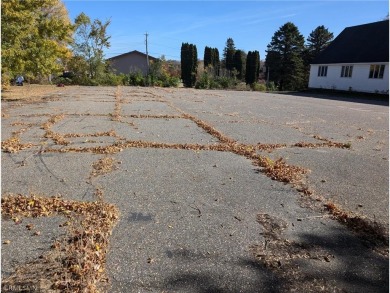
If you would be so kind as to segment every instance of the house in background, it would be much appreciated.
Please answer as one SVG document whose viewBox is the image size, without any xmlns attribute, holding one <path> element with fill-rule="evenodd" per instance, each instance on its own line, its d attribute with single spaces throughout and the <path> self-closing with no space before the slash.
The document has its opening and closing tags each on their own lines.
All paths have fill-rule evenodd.
<svg viewBox="0 0 390 293">
<path fill-rule="evenodd" d="M 148 71 L 147 55 L 135 50 L 130 52 L 113 57 L 109 58 L 108 60 L 112 69 L 113 69 L 115 73 L 119 74 L 121 73 L 126 74 L 139 71 L 146 75 L 147 75 Z M 158 59 L 149 55 L 148 57 L 149 61 L 154 61 Z"/>
<path fill-rule="evenodd" d="M 345 28 L 319 56 L 313 61 L 310 67 L 309 88 L 315 88 L 376 93 L 389 93 L 389 20 L 383 21 Z"/>
</svg>

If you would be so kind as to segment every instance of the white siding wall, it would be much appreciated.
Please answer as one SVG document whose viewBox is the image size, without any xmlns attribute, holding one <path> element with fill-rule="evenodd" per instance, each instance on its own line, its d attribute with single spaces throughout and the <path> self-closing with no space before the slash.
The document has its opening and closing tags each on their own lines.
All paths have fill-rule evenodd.
<svg viewBox="0 0 390 293">
<path fill-rule="evenodd" d="M 369 79 L 370 64 L 337 64 L 311 65 L 309 83 L 309 88 L 317 88 L 341 90 L 349 90 L 350 88 L 354 91 L 365 92 L 387 92 L 389 89 L 389 63 L 376 63 L 379 64 L 385 64 L 385 71 L 383 79 Z M 347 66 L 349 65 L 353 65 L 353 72 L 351 78 L 344 77 L 340 77 L 342 66 Z M 318 76 L 318 66 L 328 66 L 327 75 L 326 77 L 322 77 Z"/>
</svg>

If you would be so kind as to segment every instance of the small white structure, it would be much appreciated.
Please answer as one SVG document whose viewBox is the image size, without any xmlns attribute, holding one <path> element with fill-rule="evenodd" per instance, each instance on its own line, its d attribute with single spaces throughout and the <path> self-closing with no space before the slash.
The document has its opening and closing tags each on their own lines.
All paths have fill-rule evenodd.
<svg viewBox="0 0 390 293">
<path fill-rule="evenodd" d="M 345 28 L 340 34 L 313 62 L 310 67 L 309 88 L 314 88 L 366 92 L 389 94 L 389 20 L 378 22 Z"/>
</svg>

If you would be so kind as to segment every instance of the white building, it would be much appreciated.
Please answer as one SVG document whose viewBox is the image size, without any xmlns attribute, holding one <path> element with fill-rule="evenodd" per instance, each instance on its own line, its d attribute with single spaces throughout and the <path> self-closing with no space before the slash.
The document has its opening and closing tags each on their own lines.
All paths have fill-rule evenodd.
<svg viewBox="0 0 390 293">
<path fill-rule="evenodd" d="M 332 42 L 313 62 L 310 67 L 309 88 L 329 89 L 351 91 L 379 93 L 388 94 L 389 90 L 389 20 L 350 27 L 343 30 Z"/>
</svg>

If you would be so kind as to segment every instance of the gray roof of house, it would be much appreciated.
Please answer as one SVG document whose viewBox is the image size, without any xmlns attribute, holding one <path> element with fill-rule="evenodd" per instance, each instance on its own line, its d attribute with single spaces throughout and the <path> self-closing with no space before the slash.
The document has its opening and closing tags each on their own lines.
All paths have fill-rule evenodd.
<svg viewBox="0 0 390 293">
<path fill-rule="evenodd" d="M 131 55 L 136 54 L 141 55 L 146 57 L 146 54 L 143 53 L 136 50 L 131 51 L 120 55 L 118 55 L 107 59 L 110 60 L 117 59 L 117 58 L 126 56 L 127 55 Z M 153 57 L 149 55 L 148 57 L 150 60 L 154 60 L 159 59 L 154 57 Z"/>
<path fill-rule="evenodd" d="M 313 60 L 312 64 L 352 63 L 364 63 L 385 62 L 389 62 L 389 20 L 377 22 L 345 28 L 318 57 Z"/>
</svg>

